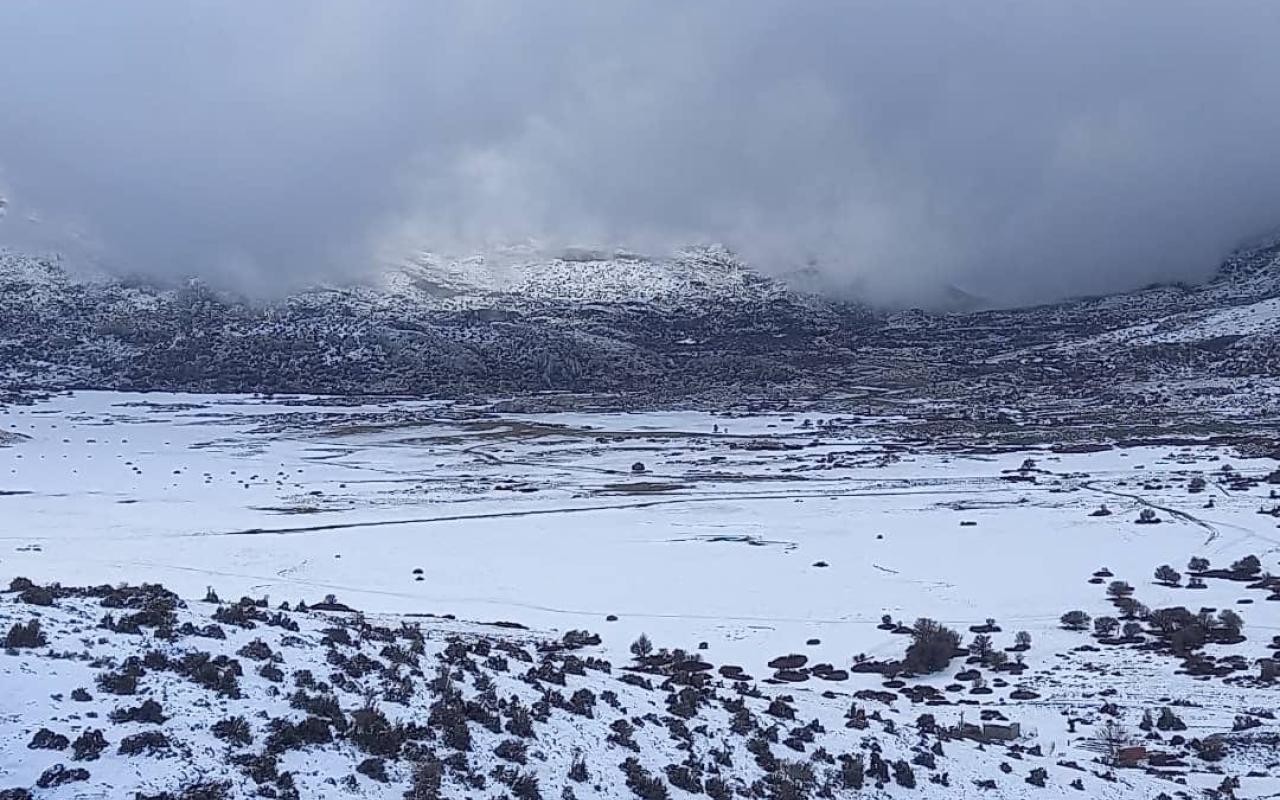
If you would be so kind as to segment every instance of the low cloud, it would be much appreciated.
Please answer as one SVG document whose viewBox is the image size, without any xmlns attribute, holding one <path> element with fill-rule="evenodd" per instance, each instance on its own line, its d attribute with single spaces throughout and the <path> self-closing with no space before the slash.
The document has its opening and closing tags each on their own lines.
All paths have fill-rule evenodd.
<svg viewBox="0 0 1280 800">
<path fill-rule="evenodd" d="M 1234 245 L 1280 227 L 1280 48 L 1280 6 L 1272 2 L 941 2 L 679 2 L 561 3 L 278 0 L 270 3 L 140 0 L 117 3 L 7 0 L 0 9 L 0 186 L 9 203 L 0 242 L 69 251 L 114 270 L 211 279 L 263 292 L 366 274 L 419 249 L 464 252 L 514 242 L 621 247 L 658 253 L 695 242 L 723 242 L 763 269 L 780 274 L 810 267 L 829 290 L 909 303 L 955 286 L 1009 303 L 1201 277 Z"/>
</svg>

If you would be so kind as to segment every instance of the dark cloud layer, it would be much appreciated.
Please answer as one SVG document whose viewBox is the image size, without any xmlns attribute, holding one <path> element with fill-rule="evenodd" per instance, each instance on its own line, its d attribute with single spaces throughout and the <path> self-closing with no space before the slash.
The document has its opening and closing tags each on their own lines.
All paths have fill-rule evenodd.
<svg viewBox="0 0 1280 800">
<path fill-rule="evenodd" d="M 783 272 L 814 263 L 831 287 L 911 301 L 950 283 L 1012 302 L 1200 276 L 1234 244 L 1280 226 L 1280 5 L 1271 0 L 1049 0 L 775 2 L 771 0 L 560 2 L 275 0 L 271 2 L 136 0 L 5 0 L 0 9 L 0 185 L 10 202 L 0 241 L 81 251 L 118 270 L 207 276 L 262 290 L 366 271 L 415 248 L 462 250 L 515 241 L 624 246 L 653 252 L 699 241 L 723 241 L 766 269 Z"/>
</svg>

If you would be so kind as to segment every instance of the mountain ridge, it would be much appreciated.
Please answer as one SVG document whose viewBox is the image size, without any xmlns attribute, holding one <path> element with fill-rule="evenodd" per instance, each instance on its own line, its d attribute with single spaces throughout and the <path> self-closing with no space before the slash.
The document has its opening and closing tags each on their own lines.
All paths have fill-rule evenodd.
<svg viewBox="0 0 1280 800">
<path fill-rule="evenodd" d="M 724 248 L 691 248 L 669 259 L 580 251 L 546 257 L 529 252 L 509 254 L 504 261 L 423 256 L 367 285 L 318 287 L 277 300 L 254 303 L 194 281 L 173 289 L 105 277 L 76 279 L 55 261 L 0 251 L 0 378 L 6 388 L 80 388 L 383 394 L 498 395 L 551 391 L 624 394 L 637 402 L 718 396 L 727 391 L 771 397 L 818 397 L 873 384 L 924 393 L 942 390 L 986 396 L 997 383 L 1016 393 L 1065 391 L 1106 394 L 1116 387 L 1090 386 L 1101 375 L 1113 384 L 1204 375 L 1267 378 L 1280 372 L 1276 299 L 1280 294 L 1280 242 L 1229 255 L 1215 276 L 1199 286 L 1170 285 L 1024 308 L 934 313 L 917 309 L 893 312 L 794 290 L 783 281 L 759 274 Z"/>
</svg>

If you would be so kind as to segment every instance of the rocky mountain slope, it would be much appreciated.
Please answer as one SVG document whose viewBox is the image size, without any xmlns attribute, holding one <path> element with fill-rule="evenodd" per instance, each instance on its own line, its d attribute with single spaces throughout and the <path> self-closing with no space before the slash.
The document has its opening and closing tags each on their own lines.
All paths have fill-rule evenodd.
<svg viewBox="0 0 1280 800">
<path fill-rule="evenodd" d="M 155 389 L 409 393 L 495 393 L 543 390 L 606 391 L 647 390 L 667 382 L 675 392 L 735 381 L 758 385 L 792 381 L 800 377 L 786 353 L 798 344 L 857 327 L 867 316 L 861 310 L 797 295 L 748 270 L 723 251 L 702 250 L 663 263 L 619 258 L 558 259 L 508 268 L 499 283 L 484 264 L 418 262 L 384 278 L 381 285 L 316 289 L 275 302 L 256 304 L 213 291 L 197 282 L 168 291 L 111 280 L 76 281 L 56 264 L 9 253 L 0 257 L 0 364 L 7 384 Z M 717 353 L 714 359 L 690 359 L 694 353 Z"/>
<path fill-rule="evenodd" d="M 1196 286 L 1158 286 L 1123 295 L 1083 299 L 1032 308 L 944 314 L 917 311 L 888 313 L 800 292 L 751 270 L 722 248 L 691 249 L 669 259 L 579 251 L 548 257 L 517 251 L 453 262 L 426 256 L 367 285 L 317 288 L 272 302 L 252 303 L 194 282 L 168 289 L 112 279 L 74 279 L 56 263 L 9 252 L 0 253 L 0 378 L 7 389 L 79 387 L 164 390 L 487 395 L 554 391 L 616 394 L 637 405 L 734 395 L 774 399 L 828 396 L 870 385 L 933 395 L 965 393 L 992 400 L 1084 394 L 1113 401 L 1116 387 L 1212 377 L 1237 381 L 1269 377 L 1279 372 L 1280 243 L 1232 254 L 1212 281 Z"/>
</svg>

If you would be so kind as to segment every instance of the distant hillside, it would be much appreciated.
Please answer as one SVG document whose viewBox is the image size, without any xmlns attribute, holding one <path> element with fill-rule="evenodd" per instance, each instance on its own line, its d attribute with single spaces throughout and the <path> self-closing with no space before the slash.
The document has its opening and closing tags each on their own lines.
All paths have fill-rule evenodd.
<svg viewBox="0 0 1280 800">
<path fill-rule="evenodd" d="M 638 404 L 713 397 L 728 392 L 785 399 L 838 393 L 869 384 L 926 392 L 970 393 L 980 400 L 1034 392 L 1104 396 L 1139 381 L 1280 376 L 1280 244 L 1273 243 L 1229 256 L 1214 279 L 1200 286 L 1161 286 L 1130 293 L 1013 310 L 887 313 L 798 291 L 753 271 L 722 248 L 691 249 L 669 259 L 578 251 L 548 257 L 517 251 L 453 261 L 424 256 L 369 285 L 320 287 L 269 303 L 252 303 L 193 281 L 175 290 L 110 279 L 74 279 L 55 263 L 10 252 L 0 253 L 0 379 L 5 387 L 481 395 L 559 391 L 621 394 Z"/>
</svg>

